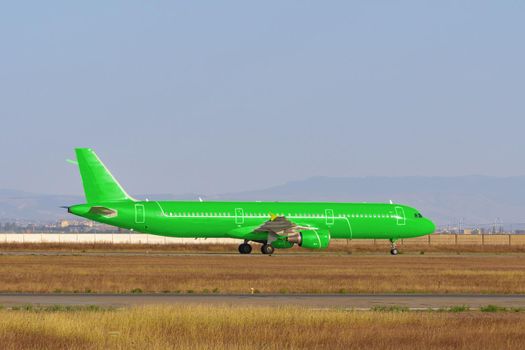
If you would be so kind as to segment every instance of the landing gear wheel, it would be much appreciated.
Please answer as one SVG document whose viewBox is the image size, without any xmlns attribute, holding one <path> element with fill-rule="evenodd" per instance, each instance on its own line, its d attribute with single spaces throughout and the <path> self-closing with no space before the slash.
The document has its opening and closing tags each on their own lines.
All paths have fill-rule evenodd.
<svg viewBox="0 0 525 350">
<path fill-rule="evenodd" d="M 252 249 L 251 245 L 247 243 L 242 243 L 244 244 L 240 244 L 238 248 L 240 254 L 250 254 L 252 250 Z"/>
<path fill-rule="evenodd" d="M 263 254 L 269 255 L 274 253 L 274 247 L 272 245 L 268 244 L 263 244 L 261 248 L 262 255 Z"/>
<path fill-rule="evenodd" d="M 398 251 L 396 247 L 396 240 L 392 239 L 390 239 L 391 245 L 391 252 L 390 250 L 391 255 L 398 255 L 399 252 Z"/>
</svg>

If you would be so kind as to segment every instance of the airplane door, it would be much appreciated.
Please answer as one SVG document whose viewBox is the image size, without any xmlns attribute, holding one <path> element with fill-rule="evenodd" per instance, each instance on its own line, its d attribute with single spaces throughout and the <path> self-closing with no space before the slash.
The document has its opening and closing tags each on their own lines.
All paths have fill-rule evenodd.
<svg viewBox="0 0 525 350">
<path fill-rule="evenodd" d="M 235 223 L 239 225 L 243 224 L 244 222 L 244 212 L 242 208 L 236 208 L 235 211 Z"/>
<path fill-rule="evenodd" d="M 145 208 L 143 204 L 135 204 L 135 223 L 139 224 L 144 223 L 145 223 Z"/>
<path fill-rule="evenodd" d="M 406 225 L 406 218 L 405 213 L 403 208 L 401 207 L 396 206 L 395 208 L 397 220 L 397 224 L 398 226 L 402 226 Z"/>
<path fill-rule="evenodd" d="M 333 225 L 334 223 L 334 213 L 333 209 L 327 209 L 325 210 L 326 224 L 329 225 Z"/>
</svg>

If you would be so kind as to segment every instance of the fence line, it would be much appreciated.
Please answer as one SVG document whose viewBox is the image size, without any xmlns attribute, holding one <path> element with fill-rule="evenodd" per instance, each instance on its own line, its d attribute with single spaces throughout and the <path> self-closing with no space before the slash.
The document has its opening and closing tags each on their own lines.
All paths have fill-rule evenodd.
<svg viewBox="0 0 525 350">
<path fill-rule="evenodd" d="M 238 243 L 239 240 L 224 238 L 185 238 L 158 236 L 146 234 L 130 233 L 0 233 L 0 243 L 100 243 L 123 244 L 225 244 Z"/>
<path fill-rule="evenodd" d="M 524 246 L 525 244 L 525 235 L 507 234 L 484 234 L 472 235 L 450 234 L 435 234 L 431 235 L 407 239 L 400 239 L 397 243 L 401 245 L 470 245 L 474 245 L 487 246 L 491 245 Z M 372 239 L 368 240 L 354 240 L 347 242 L 350 244 L 376 244 L 385 242 L 385 240 L 377 240 Z"/>
</svg>

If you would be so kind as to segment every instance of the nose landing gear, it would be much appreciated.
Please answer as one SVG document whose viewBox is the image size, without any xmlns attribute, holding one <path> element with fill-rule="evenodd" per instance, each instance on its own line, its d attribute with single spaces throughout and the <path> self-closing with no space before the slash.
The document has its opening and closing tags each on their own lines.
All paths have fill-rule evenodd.
<svg viewBox="0 0 525 350">
<path fill-rule="evenodd" d="M 396 247 L 396 240 L 392 239 L 390 239 L 391 245 L 391 249 L 390 251 L 391 255 L 398 255 L 398 251 Z"/>
</svg>

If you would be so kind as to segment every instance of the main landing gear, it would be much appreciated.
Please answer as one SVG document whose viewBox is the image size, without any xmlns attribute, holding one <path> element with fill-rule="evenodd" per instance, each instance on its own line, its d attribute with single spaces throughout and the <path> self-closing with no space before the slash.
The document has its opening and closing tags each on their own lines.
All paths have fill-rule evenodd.
<svg viewBox="0 0 525 350">
<path fill-rule="evenodd" d="M 274 247 L 270 244 L 264 244 L 261 246 L 261 250 L 262 254 L 269 255 L 274 253 Z"/>
<path fill-rule="evenodd" d="M 245 241 L 244 243 L 239 245 L 238 249 L 240 254 L 250 254 L 252 251 L 252 246 Z"/>
<path fill-rule="evenodd" d="M 398 251 L 396 247 L 396 244 L 394 239 L 390 239 L 391 245 L 391 249 L 390 251 L 391 255 L 398 255 Z"/>
<path fill-rule="evenodd" d="M 252 251 L 252 246 L 247 242 L 249 241 L 245 241 L 245 242 L 239 245 L 238 250 L 240 254 L 250 254 Z M 266 255 L 270 255 L 274 253 L 274 247 L 270 244 L 263 244 L 261 247 L 261 252 Z"/>
</svg>

